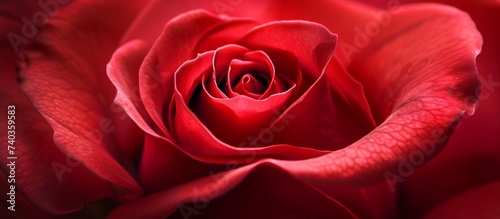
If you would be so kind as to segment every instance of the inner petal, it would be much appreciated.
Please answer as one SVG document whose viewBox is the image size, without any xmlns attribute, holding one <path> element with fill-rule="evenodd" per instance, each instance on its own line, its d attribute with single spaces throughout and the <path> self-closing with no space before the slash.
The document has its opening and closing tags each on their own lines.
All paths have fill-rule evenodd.
<svg viewBox="0 0 500 219">
<path fill-rule="evenodd" d="M 231 145 L 237 146 L 246 141 L 249 135 L 257 135 L 259 130 L 268 126 L 277 116 L 277 111 L 287 107 L 294 93 L 296 84 L 289 81 L 288 77 L 281 78 L 276 76 L 273 64 L 268 56 L 262 51 L 249 51 L 243 47 L 235 45 L 229 45 L 220 48 L 189 63 L 178 70 L 178 75 L 190 75 L 198 73 L 199 82 L 179 78 L 178 84 L 193 84 L 201 83 L 191 92 L 187 92 L 184 99 L 194 113 L 200 120 L 217 138 Z M 212 63 L 206 63 L 202 57 L 207 57 L 212 54 Z M 212 64 L 212 69 L 208 68 L 207 64 Z M 183 94 L 187 91 L 179 90 Z"/>
<path fill-rule="evenodd" d="M 246 95 L 257 99 L 269 88 L 270 80 L 270 72 L 266 65 L 253 61 L 249 61 L 233 60 L 230 65 L 229 69 L 229 73 L 227 78 L 228 82 L 228 88 L 229 92 L 233 92 L 237 93 L 241 95 Z"/>
<path fill-rule="evenodd" d="M 263 94 L 267 87 L 267 82 L 262 80 L 261 78 L 257 78 L 255 77 L 251 74 L 245 74 L 238 84 L 236 86 L 234 90 L 237 92 L 241 93 L 250 94 Z"/>
</svg>

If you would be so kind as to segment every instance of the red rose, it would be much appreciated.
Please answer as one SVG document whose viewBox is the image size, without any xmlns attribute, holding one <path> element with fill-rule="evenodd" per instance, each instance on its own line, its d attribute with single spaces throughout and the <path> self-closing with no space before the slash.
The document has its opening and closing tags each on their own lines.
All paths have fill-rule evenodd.
<svg viewBox="0 0 500 219">
<path fill-rule="evenodd" d="M 68 4 L 62 1 L 38 1 L 39 9 L 14 11 L 15 23 L 4 18 L 6 36 L 1 45 L 8 77 L 1 93 L 10 97 L 2 102 L 2 107 L 16 106 L 16 193 L 24 213 L 31 208 L 51 214 L 64 214 L 80 210 L 84 204 L 102 200 L 109 218 L 221 217 L 236 218 L 301 218 L 305 217 L 324 218 L 395 218 L 398 213 L 396 196 L 413 172 L 441 150 L 464 114 L 473 114 L 479 90 L 475 62 L 481 43 L 481 37 L 467 14 L 453 8 L 435 4 L 399 6 L 399 2 L 391 2 L 386 11 L 351 2 L 319 1 L 312 4 L 303 2 L 199 1 L 190 4 L 155 1 L 141 10 L 144 3 L 136 1 L 78 1 Z M 3 149 L 1 159 L 5 177 L 10 178 L 10 155 Z M 19 50 L 17 85 L 14 81 L 14 57 Z M 9 120 L 2 120 L 2 137 L 7 131 Z M 92 206 L 78 213 L 89 217 Z M 40 8 L 50 20 L 44 20 Z"/>
</svg>

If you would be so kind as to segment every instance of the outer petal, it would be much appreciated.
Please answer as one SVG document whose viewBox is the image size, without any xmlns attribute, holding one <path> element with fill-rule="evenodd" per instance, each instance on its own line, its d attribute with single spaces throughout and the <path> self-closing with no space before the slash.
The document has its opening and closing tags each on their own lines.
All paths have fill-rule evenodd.
<svg viewBox="0 0 500 219">
<path fill-rule="evenodd" d="M 40 219 L 80 219 L 97 218 L 101 218 L 107 214 L 109 204 L 102 202 L 98 202 L 91 204 L 87 204 L 82 210 L 72 213 L 61 215 L 53 215 L 46 212 L 37 207 L 31 203 L 29 199 L 17 190 L 16 189 L 15 202 L 15 211 L 12 211 L 7 208 L 9 204 L 7 202 L 0 204 L 0 214 L 2 218 L 17 219 L 35 218 Z M 3 195 L 11 192 L 8 184 L 8 179 L 3 172 L 0 172 L 0 191 Z M 59 191 L 68 195 L 76 195 L 69 190 L 67 191 Z M 91 193 L 91 190 L 86 192 Z M 89 181 L 92 180 L 88 177 Z M 48 195 L 43 197 L 47 198 Z"/>
<path fill-rule="evenodd" d="M 362 177 L 366 180 L 371 175 L 378 178 L 384 175 L 383 170 L 389 170 L 396 167 L 415 153 L 424 153 L 423 160 L 428 160 L 449 137 L 449 131 L 464 112 L 473 113 L 474 103 L 477 99 L 475 91 L 478 85 L 475 72 L 474 59 L 478 52 L 481 42 L 480 37 L 466 14 L 452 9 L 435 5 L 431 8 L 424 6 L 401 9 L 400 16 L 407 20 L 419 13 L 433 14 L 427 20 L 419 21 L 410 29 L 404 29 L 392 38 L 377 49 L 371 51 L 371 57 L 362 62 L 358 63 L 352 67 L 362 82 L 367 85 L 367 92 L 377 93 L 376 88 L 389 94 L 393 93 L 395 101 L 391 116 L 381 125 L 371 133 L 359 141 L 342 151 L 334 152 L 323 161 L 331 161 L 328 167 L 320 171 L 314 171 L 316 176 L 324 175 L 332 170 L 342 176 Z M 420 68 L 414 68 L 411 74 L 403 75 L 405 63 L 416 63 L 421 62 L 415 54 L 422 54 L 423 59 L 429 59 L 428 64 Z M 436 34 L 425 29 L 434 29 L 445 24 L 449 29 L 445 36 Z M 404 23 L 394 22 L 394 31 Z M 418 160 L 413 166 L 422 165 Z M 321 159 L 316 159 L 317 164 L 322 163 Z M 434 45 L 449 45 L 441 48 Z M 381 80 L 379 72 L 386 78 Z M 404 44 L 405 50 L 398 49 Z M 395 83 L 398 87 L 388 86 Z M 316 162 L 311 160 L 311 165 Z"/>
<path fill-rule="evenodd" d="M 498 61 L 500 46 L 500 33 L 496 27 L 496 21 L 500 19 L 500 3 L 496 1 L 448 1 L 444 0 L 439 2 L 450 4 L 468 12 L 476 24 L 484 39 L 483 49 L 477 59 L 479 78 L 482 85 L 480 100 L 474 116 L 466 118 L 458 127 L 444 150 L 433 160 L 418 170 L 403 184 L 401 200 L 405 215 L 419 217 L 453 196 L 465 191 L 475 188 L 500 177 L 500 139 L 496 133 L 500 133 L 500 75 L 500 65 Z M 422 190 L 433 195 L 422 195 Z"/>
<path fill-rule="evenodd" d="M 245 218 L 268 217 L 304 218 L 313 216 L 319 218 L 357 218 L 350 211 L 341 204 L 306 184 L 298 180 L 281 169 L 271 164 L 264 164 L 254 167 L 253 165 L 193 181 L 168 190 L 160 192 L 121 206 L 111 213 L 108 218 L 160 218 L 166 217 L 172 214 L 174 218 L 184 218 L 194 216 L 199 216 L 205 218 L 217 218 L 230 217 Z M 242 204 L 233 200 L 241 200 L 242 196 L 246 199 Z M 249 204 L 253 208 L 246 208 Z"/>
<path fill-rule="evenodd" d="M 57 18 L 51 19 L 35 42 L 23 54 L 23 59 L 20 65 L 20 81 L 23 89 L 43 116 L 54 130 L 54 142 L 61 152 L 51 143 L 51 131 L 43 119 L 30 107 L 21 104 L 17 106 L 20 118 L 35 125 L 19 123 L 20 135 L 19 152 L 24 151 L 22 159 L 26 159 L 23 165 L 33 165 L 29 167 L 18 166 L 26 173 L 25 183 L 19 183 L 19 187 L 33 203 L 52 213 L 63 213 L 81 208 L 83 203 L 108 196 L 118 196 L 124 198 L 133 198 L 141 195 L 142 191 L 135 181 L 112 156 L 123 157 L 119 140 L 114 138 L 114 134 L 132 136 L 131 130 L 113 129 L 113 124 L 124 124 L 127 119 L 116 120 L 115 115 L 109 107 L 109 100 L 113 95 L 114 90 L 105 76 L 104 67 L 116 45 L 117 40 L 141 5 L 129 5 L 113 2 L 101 3 L 90 1 L 83 1 L 72 5 L 57 14 Z M 102 20 L 101 14 L 109 14 L 109 10 L 119 11 L 105 22 L 99 21 L 100 26 L 95 26 L 96 20 Z M 36 175 L 40 177 L 39 183 L 34 184 L 27 181 Z M 53 170 L 54 162 L 60 168 L 58 173 Z M 81 177 L 89 180 L 86 185 L 82 185 Z M 35 137 L 33 129 L 40 133 L 39 137 Z M 29 133 L 29 136 L 21 137 L 22 133 Z M 106 181 L 113 183 L 111 189 Z M 58 186 L 62 178 L 63 185 Z M 123 160 L 124 164 L 131 161 Z M 69 174 L 72 170 L 77 173 Z M 114 131 L 113 135 L 106 135 Z M 44 153 L 37 153 L 41 149 Z M 80 161 L 83 165 L 78 165 Z"/>
<path fill-rule="evenodd" d="M 123 107 L 128 114 L 141 129 L 150 134 L 156 136 L 160 136 L 156 130 L 157 126 L 153 122 L 151 118 L 146 111 L 140 97 L 139 88 L 139 69 L 143 60 L 149 51 L 150 45 L 141 41 L 132 41 L 119 48 L 114 54 L 107 66 L 107 71 L 109 79 L 111 80 L 117 89 L 117 95 L 115 99 L 115 102 Z"/>
<path fill-rule="evenodd" d="M 377 125 L 374 119 L 371 111 L 370 106 L 366 98 L 364 90 L 363 85 L 353 78 L 345 68 L 339 61 L 338 57 L 334 57 L 328 66 L 326 70 L 326 75 L 329 80 L 329 84 L 332 88 L 332 95 L 337 96 L 343 101 L 345 106 L 353 112 L 349 113 L 355 118 L 351 121 L 357 120 L 357 124 L 360 124 L 366 127 L 373 128 Z"/>
<path fill-rule="evenodd" d="M 16 140 L 15 144 L 17 157 L 16 164 L 16 212 L 7 211 L 6 203 L 2 205 L 1 215 L 11 218 L 24 218 L 36 216 L 42 218 L 50 218 L 42 210 L 38 210 L 37 207 L 52 213 L 64 213 L 81 209 L 84 203 L 113 194 L 113 188 L 108 184 L 71 157 L 64 154 L 54 145 L 52 138 L 53 131 L 44 119 L 36 110 L 31 102 L 17 86 L 15 74 L 15 52 L 20 50 L 25 44 L 13 44 L 9 41 L 8 34 L 28 37 L 22 33 L 22 15 L 30 19 L 33 13 L 43 10 L 33 1 L 3 1 L 0 6 L 0 27 L 2 25 L 0 43 L 0 65 L 3 69 L 0 90 L 1 99 L 0 103 L 1 109 L 7 109 L 7 105 L 14 105 L 16 109 Z M 5 169 L 9 163 L 7 150 L 2 150 L 0 156 L 3 170 L 9 175 L 10 168 Z M 7 114 L 2 113 L 1 127 L 2 139 L 6 139 L 7 127 Z M 2 176 L 1 181 L 2 193 L 8 189 L 7 179 Z M 66 5 L 58 5 L 61 9 Z M 85 183 L 80 179 L 85 178 Z"/>
</svg>

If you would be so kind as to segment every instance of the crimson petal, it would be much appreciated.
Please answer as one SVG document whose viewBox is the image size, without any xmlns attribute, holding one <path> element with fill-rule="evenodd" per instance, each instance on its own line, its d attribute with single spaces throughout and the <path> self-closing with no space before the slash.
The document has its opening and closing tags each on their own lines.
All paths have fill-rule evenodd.
<svg viewBox="0 0 500 219">
<path fill-rule="evenodd" d="M 127 4 L 115 2 L 103 4 L 93 1 L 73 3 L 59 12 L 55 18 L 50 20 L 44 30 L 29 48 L 22 53 L 19 77 L 21 87 L 54 131 L 54 143 L 63 153 L 56 154 L 57 149 L 51 147 L 50 140 L 43 136 L 46 148 L 53 152 L 44 154 L 64 164 L 64 153 L 80 162 L 84 165 L 76 167 L 82 175 L 77 176 L 69 174 L 72 183 L 78 186 L 80 177 L 101 178 L 110 183 L 117 190 L 105 192 L 101 181 L 90 181 L 93 191 L 82 190 L 83 194 L 78 199 L 55 197 L 48 203 L 46 197 L 40 199 L 39 192 L 47 190 L 37 187 L 29 189 L 25 186 L 24 191 L 31 200 L 41 207 L 53 213 L 69 212 L 81 208 L 83 200 L 90 201 L 107 196 L 132 199 L 142 195 L 142 190 L 126 170 L 113 156 L 124 158 L 115 135 L 123 136 L 121 130 L 111 134 L 109 123 L 120 124 L 126 120 L 116 118 L 113 109 L 108 108 L 115 90 L 104 73 L 105 65 L 117 45 L 117 41 L 121 36 L 143 3 Z M 46 187 L 57 189 L 57 177 L 46 178 L 51 185 Z M 30 140 L 19 150 L 28 150 L 36 144 Z M 55 191 L 49 194 L 66 196 L 74 193 Z M 50 132 L 42 121 L 38 127 L 50 134 Z M 32 175 L 45 174 L 55 176 L 55 173 L 50 174 L 45 170 Z M 107 17 L 109 10 L 118 11 L 112 16 Z M 129 130 L 125 136 L 129 137 L 136 135 Z M 36 165 L 41 168 L 49 168 L 46 165 Z M 27 112 L 26 118 L 34 114 Z M 122 161 L 125 165 L 131 161 Z M 107 18 L 103 23 L 103 16 Z M 96 20 L 100 21 L 96 27 Z M 129 144 L 122 147 L 131 147 Z M 23 137 L 27 140 L 33 138 Z"/>
<path fill-rule="evenodd" d="M 189 102 L 191 109 L 209 130 L 217 137 L 221 140 L 229 144 L 236 146 L 240 143 L 246 140 L 249 134 L 257 133 L 260 128 L 267 126 L 275 115 L 272 109 L 284 108 L 289 100 L 294 89 L 294 86 L 285 92 L 274 94 L 267 98 L 262 100 L 257 100 L 243 95 L 239 95 L 228 99 L 213 98 L 204 90 L 202 90 L 192 97 L 191 96 L 196 85 L 203 84 L 201 72 L 206 72 L 210 67 L 212 62 L 209 60 L 213 57 L 214 63 L 217 63 L 218 52 L 243 48 L 233 45 L 229 45 L 221 48 L 214 52 L 201 54 L 197 59 L 185 63 L 176 74 L 176 85 L 178 90 L 183 97 L 184 102 Z M 231 124 L 221 125 L 221 121 L 230 121 Z M 187 122 L 183 120 L 176 120 L 176 122 Z M 178 128 L 181 132 L 183 128 Z M 215 68 L 214 71 L 220 71 Z M 188 123 L 187 126 L 193 123 Z"/>
<path fill-rule="evenodd" d="M 500 2 L 487 0 L 483 1 L 454 1 L 442 0 L 438 2 L 452 5 L 469 13 L 476 24 L 484 39 L 483 49 L 477 58 L 478 71 L 482 89 L 476 90 L 476 94 L 481 92 L 477 109 L 473 116 L 467 118 L 459 125 L 445 148 L 437 157 L 414 173 L 403 185 L 401 190 L 403 194 L 401 199 L 403 211 L 408 215 L 414 215 L 418 217 L 454 195 L 478 186 L 492 180 L 498 179 L 500 172 L 494 170 L 500 170 L 500 151 L 498 147 L 500 143 L 500 138 L 494 133 L 500 133 L 500 93 L 498 89 L 500 85 L 500 64 L 497 60 L 500 55 L 500 33 L 496 27 L 496 21 L 500 19 Z M 434 194 L 431 196 L 424 196 L 421 191 L 425 191 Z"/>
<path fill-rule="evenodd" d="M 145 190 L 145 192 L 149 194 L 163 190 L 195 179 L 204 177 L 229 168 L 233 164 L 223 165 L 212 165 L 201 162 L 187 156 L 169 142 L 159 138 L 156 138 L 150 135 L 146 135 L 141 160 L 139 174 L 139 179 L 141 184 Z"/>
<path fill-rule="evenodd" d="M 270 217 L 274 213 L 280 213 L 276 217 L 285 215 L 286 218 L 302 218 L 313 215 L 319 218 L 328 218 L 334 215 L 338 218 L 357 218 L 350 210 L 337 201 L 325 195 L 313 187 L 298 180 L 280 168 L 271 164 L 263 164 L 250 168 L 246 167 L 200 179 L 146 197 L 119 207 L 110 214 L 108 218 L 156 218 L 166 217 L 171 215 L 175 218 L 193 216 L 222 218 L 227 216 L 241 218 Z M 246 199 L 246 203 L 253 207 L 249 209 L 240 203 L 235 204 L 234 199 L 241 200 L 242 196 Z M 235 206 L 233 208 L 227 206 Z"/>
<path fill-rule="evenodd" d="M 169 138 L 167 128 L 164 123 L 163 112 L 165 102 L 170 104 L 174 91 L 173 80 L 175 71 L 187 60 L 194 58 L 196 55 L 196 48 L 205 36 L 215 29 L 220 28 L 224 29 L 233 27 L 227 23 L 234 25 L 242 25 L 246 28 L 250 28 L 247 22 L 241 22 L 238 20 L 224 19 L 213 15 L 201 10 L 196 10 L 191 12 L 181 15 L 169 21 L 166 25 L 161 35 L 151 49 L 150 53 L 146 56 L 139 72 L 139 85 L 142 101 L 147 111 L 153 120 L 163 133 Z"/>
<path fill-rule="evenodd" d="M 141 100 L 139 91 L 138 72 L 144 58 L 149 51 L 150 47 L 147 43 L 140 41 L 131 41 L 116 50 L 107 66 L 108 77 L 117 89 L 117 94 L 115 98 L 115 103 L 116 103 L 123 107 L 128 114 L 140 128 L 142 128 L 145 132 L 159 137 L 160 136 L 155 129 L 157 127 L 147 113 Z"/>
</svg>

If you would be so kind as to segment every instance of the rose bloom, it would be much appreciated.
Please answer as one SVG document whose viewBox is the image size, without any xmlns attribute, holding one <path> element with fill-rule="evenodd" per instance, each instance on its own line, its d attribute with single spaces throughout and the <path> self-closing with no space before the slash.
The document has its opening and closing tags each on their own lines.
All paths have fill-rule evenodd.
<svg viewBox="0 0 500 219">
<path fill-rule="evenodd" d="M 500 140 L 496 135 L 500 131 L 498 61 L 500 46 L 494 23 L 499 20 L 499 3 L 494 1 L 448 2 L 463 10 L 441 4 L 398 1 L 262 1 L 226 0 L 194 1 L 85 0 L 77 1 L 60 0 L 16 1 L 0 2 L 0 61 L 2 66 L 1 133 L 3 141 L 0 153 L 1 166 L 2 218 L 370 218 L 498 218 L 500 214 Z M 11 120 L 15 120 L 15 143 L 7 141 L 10 130 Z"/>
</svg>

